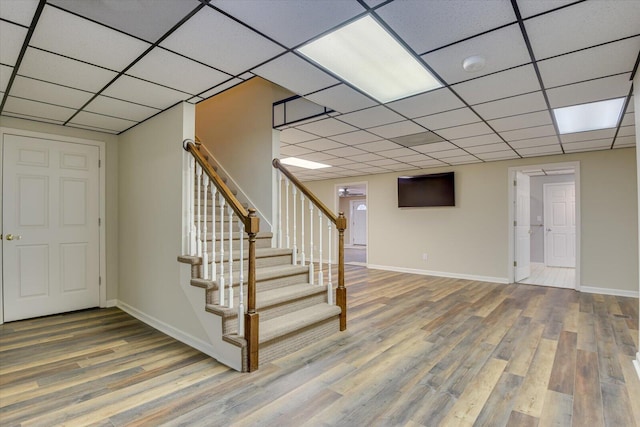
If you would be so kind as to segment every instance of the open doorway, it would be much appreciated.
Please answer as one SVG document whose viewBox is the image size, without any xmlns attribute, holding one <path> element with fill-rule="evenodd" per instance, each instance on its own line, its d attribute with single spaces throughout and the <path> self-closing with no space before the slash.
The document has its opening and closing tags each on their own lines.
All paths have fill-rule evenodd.
<svg viewBox="0 0 640 427">
<path fill-rule="evenodd" d="M 347 183 L 336 185 L 335 189 L 337 210 L 344 213 L 347 218 L 347 227 L 344 238 L 345 248 L 345 264 L 366 266 L 367 262 L 368 224 L 367 182 L 357 182 L 355 183 Z"/>
<path fill-rule="evenodd" d="M 510 193 L 510 234 L 510 257 L 509 262 L 510 282 L 579 289 L 579 245 L 580 237 L 579 162 L 560 163 L 509 168 L 509 181 L 513 189 Z"/>
</svg>

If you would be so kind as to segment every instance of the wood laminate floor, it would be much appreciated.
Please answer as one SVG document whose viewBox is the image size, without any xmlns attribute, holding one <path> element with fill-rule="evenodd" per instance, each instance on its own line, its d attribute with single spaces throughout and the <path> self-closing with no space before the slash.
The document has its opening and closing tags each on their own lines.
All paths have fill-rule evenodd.
<svg viewBox="0 0 640 427">
<path fill-rule="evenodd" d="M 158 426 L 162 425 L 207 426 L 506 426 L 636 426 L 640 424 L 640 383 L 631 362 L 638 345 L 638 299 L 579 293 L 572 290 L 515 284 L 508 285 L 421 276 L 346 266 L 349 301 L 349 328 L 298 352 L 263 366 L 253 374 L 238 373 L 149 327 L 116 308 L 91 310 L 0 325 L 0 426 Z"/>
</svg>

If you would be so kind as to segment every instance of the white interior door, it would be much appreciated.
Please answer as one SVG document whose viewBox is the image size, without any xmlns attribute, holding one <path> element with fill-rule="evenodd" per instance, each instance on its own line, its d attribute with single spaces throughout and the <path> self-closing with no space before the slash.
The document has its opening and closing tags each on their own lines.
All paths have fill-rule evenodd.
<svg viewBox="0 0 640 427">
<path fill-rule="evenodd" d="M 576 249 L 575 245 L 576 237 L 575 214 L 575 185 L 572 181 L 571 183 L 562 183 L 546 184 L 543 186 L 544 208 L 545 238 L 545 265 L 552 267 L 575 267 Z"/>
<path fill-rule="evenodd" d="M 95 146 L 49 140 L 39 138 L 4 134 L 3 149 L 3 293 L 4 320 L 9 321 L 99 306 L 99 148 Z"/>
<path fill-rule="evenodd" d="M 351 229 L 352 245 L 367 245 L 366 232 L 366 219 L 367 207 L 366 200 L 353 200 L 350 202 L 351 206 Z"/>
<path fill-rule="evenodd" d="M 530 235 L 531 231 L 530 224 L 530 177 L 520 172 L 516 172 L 515 203 L 515 222 L 514 226 L 515 230 L 515 281 L 517 282 L 530 276 Z"/>
</svg>

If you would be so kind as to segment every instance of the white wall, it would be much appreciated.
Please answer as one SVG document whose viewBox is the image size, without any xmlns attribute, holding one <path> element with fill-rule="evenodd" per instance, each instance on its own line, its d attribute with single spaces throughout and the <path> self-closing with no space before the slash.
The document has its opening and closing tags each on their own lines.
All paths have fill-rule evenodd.
<svg viewBox="0 0 640 427">
<path fill-rule="evenodd" d="M 0 127 L 19 129 L 34 132 L 92 140 L 105 142 L 106 154 L 104 161 L 106 183 L 106 216 L 104 220 L 106 239 L 106 276 L 105 281 L 107 301 L 114 300 L 118 297 L 117 293 L 118 289 L 118 183 L 118 137 L 114 135 L 45 123 L 9 117 L 0 116 Z"/>
<path fill-rule="evenodd" d="M 193 138 L 195 114 L 193 105 L 184 103 L 176 106 L 122 134 L 119 139 L 119 242 L 119 283 L 118 296 L 119 304 L 128 311 L 146 320 L 152 320 L 153 326 L 165 326 L 184 335 L 206 340 L 206 335 L 181 288 L 180 277 L 180 264 L 176 261 L 182 250 L 182 219 L 183 153 L 182 142 L 185 137 Z"/>
<path fill-rule="evenodd" d="M 205 146 L 209 149 L 217 160 L 254 204 L 268 222 L 273 224 L 273 188 L 272 184 L 273 168 L 271 163 L 278 140 L 274 141 L 272 126 L 272 102 L 291 96 L 290 92 L 259 77 L 256 77 L 223 93 L 198 104 L 196 110 L 196 133 Z M 269 231 L 263 229 L 265 224 L 261 224 L 261 231 Z"/>
<path fill-rule="evenodd" d="M 508 168 L 523 165 L 575 161 L 580 161 L 582 192 L 581 196 L 582 228 L 581 232 L 582 285 L 628 292 L 638 292 L 638 213 L 635 148 L 614 150 L 466 165 L 415 172 L 420 173 L 434 173 L 453 170 L 456 174 L 456 207 L 397 209 L 396 178 L 400 175 L 414 174 L 409 171 L 360 177 L 359 180 L 368 181 L 368 261 L 370 265 L 437 273 L 458 277 L 468 276 L 488 280 L 506 281 L 508 276 Z M 337 179 L 304 183 L 328 206 L 335 206 L 334 185 L 345 180 Z M 422 259 L 422 253 L 428 253 L 428 262 Z"/>
</svg>

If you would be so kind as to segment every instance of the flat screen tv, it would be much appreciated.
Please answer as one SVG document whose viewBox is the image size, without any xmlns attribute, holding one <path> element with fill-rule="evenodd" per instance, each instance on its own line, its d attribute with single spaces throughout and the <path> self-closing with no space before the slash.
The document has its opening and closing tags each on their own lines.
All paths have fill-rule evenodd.
<svg viewBox="0 0 640 427">
<path fill-rule="evenodd" d="M 454 172 L 443 173 L 413 176 L 408 176 L 398 177 L 397 183 L 398 187 L 398 207 L 425 207 L 448 206 L 455 206 L 454 176 Z"/>
</svg>

